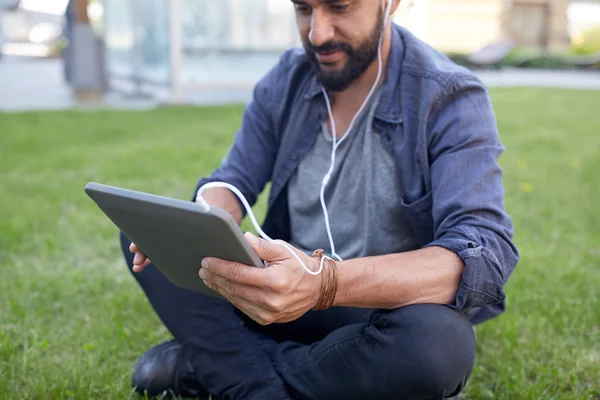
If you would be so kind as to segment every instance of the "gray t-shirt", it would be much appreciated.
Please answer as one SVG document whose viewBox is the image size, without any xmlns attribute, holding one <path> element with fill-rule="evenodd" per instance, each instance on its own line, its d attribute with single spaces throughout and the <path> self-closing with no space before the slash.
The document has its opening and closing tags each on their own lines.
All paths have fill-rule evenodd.
<svg viewBox="0 0 600 400">
<path fill-rule="evenodd" d="M 325 191 L 325 198 L 333 238 L 337 254 L 344 259 L 348 259 L 409 251 L 417 248 L 417 241 L 401 207 L 393 157 L 382 145 L 380 135 L 372 129 L 373 116 L 381 92 L 377 91 L 357 121 L 351 132 L 337 150 L 334 170 Z M 320 247 L 329 255 L 331 251 L 320 201 L 321 182 L 330 167 L 332 143 L 327 123 L 323 122 L 322 129 L 312 149 L 300 163 L 288 185 L 288 197 L 291 227 L 291 244 L 309 254 Z"/>
</svg>

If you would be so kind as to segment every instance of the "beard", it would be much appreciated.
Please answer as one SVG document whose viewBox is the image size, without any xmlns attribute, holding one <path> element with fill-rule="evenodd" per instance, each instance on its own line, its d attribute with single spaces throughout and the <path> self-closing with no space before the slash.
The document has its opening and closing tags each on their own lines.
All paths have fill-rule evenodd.
<svg viewBox="0 0 600 400">
<path fill-rule="evenodd" d="M 377 58 L 380 39 L 384 28 L 384 14 L 379 12 L 376 26 L 370 32 L 368 38 L 354 49 L 350 43 L 344 42 L 329 42 L 317 47 L 313 46 L 308 40 L 303 40 L 303 44 L 309 60 L 319 79 L 327 91 L 337 92 L 342 91 L 349 87 L 354 81 L 360 77 L 373 62 Z M 316 56 L 316 53 L 323 52 L 333 52 L 335 51 L 342 51 L 346 53 L 348 58 L 347 64 L 339 71 L 327 71 L 323 69 Z"/>
</svg>

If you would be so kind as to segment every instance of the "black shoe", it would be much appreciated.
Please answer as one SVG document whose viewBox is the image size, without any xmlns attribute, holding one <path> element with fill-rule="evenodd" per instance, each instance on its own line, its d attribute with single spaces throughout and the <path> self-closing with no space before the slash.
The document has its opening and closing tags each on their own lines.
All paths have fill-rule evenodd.
<svg viewBox="0 0 600 400">
<path fill-rule="evenodd" d="M 149 398 L 168 395 L 186 398 L 193 398 L 208 399 L 209 395 L 206 391 L 195 378 L 193 369 L 189 362 L 185 360 L 181 350 L 181 346 L 175 341 L 169 341 L 155 346 L 145 353 L 139 360 L 132 377 L 132 387 L 141 395 L 147 394 Z"/>
</svg>

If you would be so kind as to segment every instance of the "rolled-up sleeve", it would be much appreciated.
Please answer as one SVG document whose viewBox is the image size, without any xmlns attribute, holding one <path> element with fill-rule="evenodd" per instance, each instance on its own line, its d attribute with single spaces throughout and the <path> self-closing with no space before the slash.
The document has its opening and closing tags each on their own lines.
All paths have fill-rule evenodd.
<svg viewBox="0 0 600 400">
<path fill-rule="evenodd" d="M 277 65 L 258 82 L 253 91 L 253 97 L 244 112 L 241 126 L 235 136 L 233 144 L 228 153 L 219 166 L 210 176 L 199 179 L 194 192 L 194 199 L 198 189 L 207 183 L 216 181 L 228 183 L 238 188 L 251 206 L 255 204 L 258 196 L 271 178 L 278 146 L 274 130 L 272 115 L 274 111 L 277 88 L 281 66 Z M 241 210 L 245 216 L 246 211 L 240 201 Z"/>
<path fill-rule="evenodd" d="M 478 79 L 465 74 L 453 78 L 441 93 L 428 125 L 428 153 L 431 176 L 431 186 L 433 203 L 434 239 L 428 246 L 439 246 L 456 253 L 464 262 L 463 276 L 453 306 L 459 309 L 475 308 L 502 303 L 505 299 L 504 286 L 518 263 L 519 253 L 513 242 L 513 227 L 511 219 L 505 209 L 505 194 L 503 184 L 503 173 L 498 160 L 504 149 L 500 141 L 496 120 L 487 90 Z"/>
</svg>

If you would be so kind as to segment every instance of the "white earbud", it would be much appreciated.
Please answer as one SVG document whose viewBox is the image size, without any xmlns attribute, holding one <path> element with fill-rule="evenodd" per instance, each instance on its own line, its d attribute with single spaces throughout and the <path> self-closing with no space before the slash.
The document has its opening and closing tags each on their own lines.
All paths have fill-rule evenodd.
<svg viewBox="0 0 600 400">
<path fill-rule="evenodd" d="M 343 260 L 336 252 L 331 230 L 327 208 L 325 203 L 324 194 L 325 188 L 329 182 L 335 165 L 335 160 L 336 150 L 339 146 L 347 137 L 350 133 L 356 121 L 368 103 L 379 84 L 383 70 L 383 63 L 381 53 L 381 49 L 390 15 L 392 4 L 392 0 L 388 0 L 384 18 L 383 30 L 380 37 L 378 48 L 378 73 L 374 83 L 363 103 L 352 120 L 346 132 L 341 138 L 337 139 L 336 128 L 331 106 L 326 90 L 322 88 L 332 128 L 332 145 L 331 162 L 330 167 L 323 179 L 320 191 L 320 199 L 325 221 L 326 228 L 331 249 L 331 255 L 341 261 Z M 282 241 L 278 240 L 274 240 L 263 232 L 256 220 L 251 208 L 244 196 L 237 188 L 230 184 L 223 182 L 212 182 L 202 186 L 197 192 L 196 197 L 196 202 L 200 204 L 206 211 L 210 211 L 210 205 L 202 198 L 202 193 L 207 189 L 214 187 L 222 187 L 231 190 L 241 201 L 249 216 L 254 227 L 259 235 L 264 239 L 270 242 L 284 246 L 296 259 L 306 272 L 312 275 L 317 275 L 321 273 L 325 259 L 332 259 L 324 255 L 321 259 L 320 266 L 317 271 L 310 270 L 302 261 L 292 248 Z"/>
</svg>

